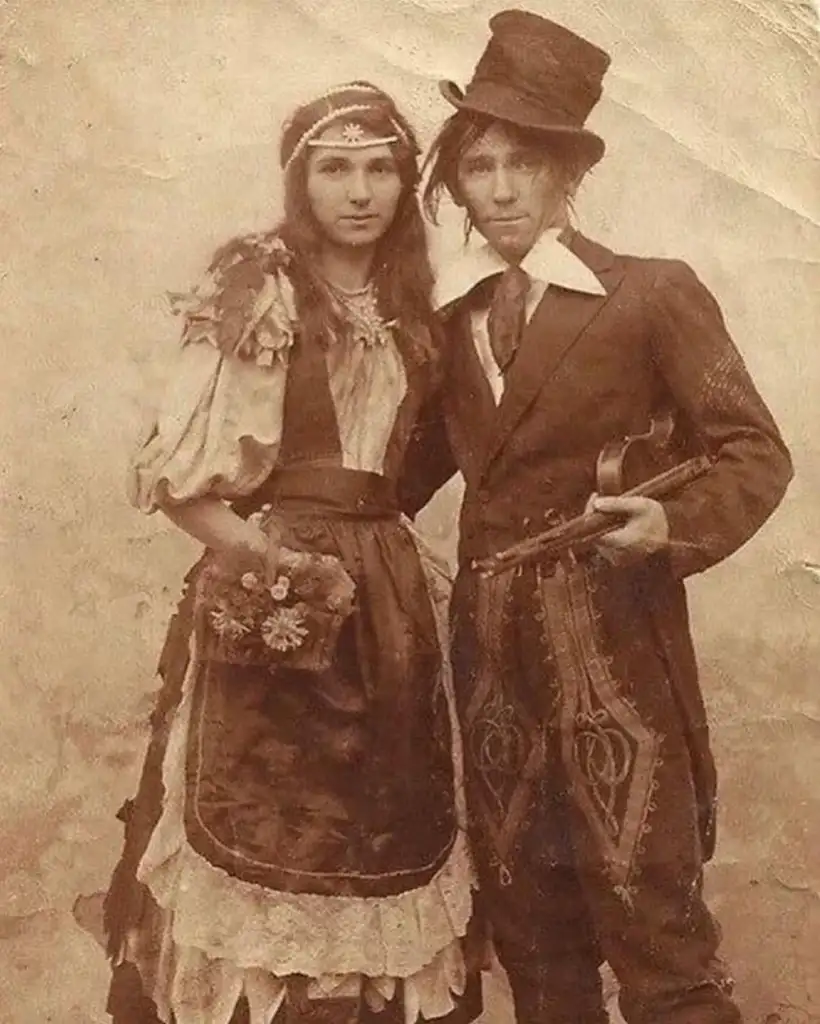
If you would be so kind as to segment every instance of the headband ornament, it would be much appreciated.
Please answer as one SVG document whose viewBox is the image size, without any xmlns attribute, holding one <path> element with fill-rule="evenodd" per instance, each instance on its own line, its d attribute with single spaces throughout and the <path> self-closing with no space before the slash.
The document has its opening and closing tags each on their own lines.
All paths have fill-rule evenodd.
<svg viewBox="0 0 820 1024">
<path fill-rule="evenodd" d="M 308 147 L 343 149 L 359 149 L 370 148 L 381 145 L 394 143 L 400 140 L 397 134 L 380 137 L 367 136 L 362 126 L 356 123 L 347 123 L 341 131 L 341 138 L 315 139 L 309 139 L 306 144 Z"/>
<path fill-rule="evenodd" d="M 341 132 L 341 138 L 330 140 L 320 140 L 316 137 L 333 123 L 350 115 L 383 111 L 383 105 L 370 102 L 345 105 L 329 112 L 315 121 L 300 137 L 284 165 L 284 170 L 287 171 L 296 158 L 308 147 L 322 147 L 356 149 L 366 148 L 398 142 L 409 143 L 406 133 L 396 119 L 388 114 L 389 122 L 395 130 L 394 134 L 378 138 L 368 137 L 360 124 L 354 121 L 347 122 Z"/>
<path fill-rule="evenodd" d="M 350 123 L 345 125 L 341 133 L 342 138 L 347 144 L 354 145 L 361 143 L 365 136 L 362 126 L 356 123 Z"/>
</svg>

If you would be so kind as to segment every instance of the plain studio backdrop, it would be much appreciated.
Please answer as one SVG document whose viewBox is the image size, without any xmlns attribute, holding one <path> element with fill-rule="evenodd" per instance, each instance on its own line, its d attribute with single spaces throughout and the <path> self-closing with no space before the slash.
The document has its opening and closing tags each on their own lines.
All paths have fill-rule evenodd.
<svg viewBox="0 0 820 1024">
<path fill-rule="evenodd" d="M 8 1024 L 102 1022 L 107 971 L 100 947 L 71 917 L 75 899 L 103 889 L 121 843 L 115 811 L 135 787 L 162 634 L 195 547 L 159 517 L 141 518 L 124 500 L 125 465 L 150 400 L 173 354 L 178 332 L 164 295 L 195 283 L 214 247 L 236 233 L 273 224 L 281 188 L 276 156 L 279 123 L 295 104 L 340 81 L 364 76 L 394 93 L 426 139 L 449 110 L 435 87 L 440 76 L 465 81 L 487 38 L 487 18 L 501 3 L 434 0 L 21 0 L 1 8 L 2 30 L 2 351 L 2 675 L 0 687 L 0 1019 Z M 817 350 L 820 243 L 818 41 L 811 5 L 790 0 L 530 0 L 530 6 L 606 47 L 614 57 L 605 98 L 591 119 L 610 147 L 579 200 L 583 230 L 623 251 L 688 259 L 720 299 L 730 328 L 794 451 L 798 475 L 781 510 L 756 539 L 729 562 L 690 584 L 693 619 L 721 774 L 720 839 L 707 879 L 751 1021 L 818 1020 L 820 1002 L 817 936 L 820 932 L 820 693 L 817 685 L 820 660 L 820 355 Z M 452 544 L 453 489 L 426 518 L 442 545 Z M 458 237 L 458 218 L 448 218 L 449 244 Z"/>
</svg>

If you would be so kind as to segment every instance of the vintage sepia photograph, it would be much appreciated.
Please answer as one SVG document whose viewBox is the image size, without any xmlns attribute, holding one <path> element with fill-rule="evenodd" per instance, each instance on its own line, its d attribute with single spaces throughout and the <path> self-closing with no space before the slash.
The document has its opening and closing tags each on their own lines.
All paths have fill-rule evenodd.
<svg viewBox="0 0 820 1024">
<path fill-rule="evenodd" d="M 620 0 L 584 5 L 565 0 L 366 0 L 325 4 L 317 0 L 11 0 L 0 7 L 4 331 L 0 751 L 0 1022 L 22 1024 L 820 1024 L 820 412 L 820 15 L 800 0 Z"/>
</svg>

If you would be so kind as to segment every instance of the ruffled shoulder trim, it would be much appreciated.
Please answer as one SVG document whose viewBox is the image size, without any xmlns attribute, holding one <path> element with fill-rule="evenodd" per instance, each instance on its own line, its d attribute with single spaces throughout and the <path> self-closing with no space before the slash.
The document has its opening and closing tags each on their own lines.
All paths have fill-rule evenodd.
<svg viewBox="0 0 820 1024">
<path fill-rule="evenodd" d="M 297 319 L 293 289 L 288 273 L 292 255 L 276 233 L 250 235 L 235 239 L 216 252 L 203 283 L 187 293 L 169 293 L 172 311 L 185 318 L 181 345 L 205 341 L 223 353 L 269 367 L 279 362 L 285 364 L 297 330 Z"/>
</svg>

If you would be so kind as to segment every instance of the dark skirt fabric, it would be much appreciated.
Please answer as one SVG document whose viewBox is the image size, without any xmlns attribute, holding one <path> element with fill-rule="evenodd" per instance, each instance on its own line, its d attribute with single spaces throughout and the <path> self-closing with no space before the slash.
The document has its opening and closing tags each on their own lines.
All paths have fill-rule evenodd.
<svg viewBox="0 0 820 1024">
<path fill-rule="evenodd" d="M 328 895 L 388 896 L 427 884 L 445 862 L 456 836 L 449 714 L 440 679 L 441 659 L 434 616 L 416 546 L 396 516 L 341 515 L 316 500 L 273 493 L 288 546 L 339 556 L 357 585 L 358 605 L 343 627 L 332 664 L 326 673 L 280 670 L 202 662 L 196 678 L 187 770 L 186 831 L 192 846 L 210 862 L 246 881 L 287 891 Z M 370 474 L 356 474 L 364 488 Z"/>
<path fill-rule="evenodd" d="M 326 672 L 276 671 L 196 658 L 185 772 L 185 833 L 191 847 L 211 863 L 239 879 L 279 891 L 361 897 L 389 896 L 427 885 L 445 863 L 457 836 L 449 709 L 441 681 L 441 654 L 425 576 L 414 541 L 400 523 L 386 479 L 371 473 L 327 468 L 277 472 L 239 513 L 246 515 L 269 503 L 284 525 L 286 546 L 338 555 L 357 586 L 356 608 L 343 627 L 332 664 Z M 105 917 L 109 951 L 116 965 L 108 1009 L 116 1022 L 152 1021 L 135 969 L 119 960 L 128 930 L 149 925 L 157 909 L 148 890 L 137 881 L 137 869 L 163 809 L 163 758 L 188 671 L 192 636 L 204 627 L 194 599 L 203 560 L 190 571 L 181 601 L 170 625 L 159 668 L 163 683 L 152 720 L 152 734 L 137 795 L 122 810 L 126 841 L 106 898 Z M 465 1024 L 478 1014 L 476 974 L 447 1024 Z M 283 1008 L 282 1022 L 304 1020 L 292 1008 Z M 389 1008 L 373 1018 L 382 1024 L 392 1024 Z M 361 1024 L 370 1019 L 363 1007 L 355 1020 Z"/>
</svg>

